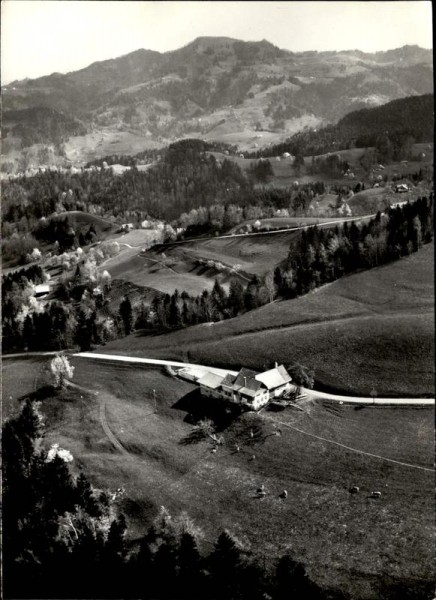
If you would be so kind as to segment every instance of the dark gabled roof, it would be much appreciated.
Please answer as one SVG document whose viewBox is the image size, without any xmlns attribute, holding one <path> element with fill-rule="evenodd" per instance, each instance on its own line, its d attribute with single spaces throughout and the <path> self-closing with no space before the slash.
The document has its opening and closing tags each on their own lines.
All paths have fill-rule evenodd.
<svg viewBox="0 0 436 600">
<path fill-rule="evenodd" d="M 255 381 L 255 377 L 258 373 L 250 369 L 242 368 L 239 372 L 234 383 L 234 387 L 235 389 L 243 387 L 247 387 L 246 386 L 249 380 L 251 380 Z"/>
<path fill-rule="evenodd" d="M 223 385 L 231 386 L 235 381 L 236 379 L 236 375 L 231 375 L 233 374 L 228 373 L 224 378 L 221 383 Z"/>
</svg>

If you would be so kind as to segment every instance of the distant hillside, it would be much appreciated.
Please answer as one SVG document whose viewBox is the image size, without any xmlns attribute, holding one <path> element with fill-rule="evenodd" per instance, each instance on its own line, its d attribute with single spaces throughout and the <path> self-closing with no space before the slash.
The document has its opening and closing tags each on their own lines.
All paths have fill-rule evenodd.
<svg viewBox="0 0 436 600">
<path fill-rule="evenodd" d="M 315 130 L 301 132 L 290 138 L 285 142 L 274 145 L 262 151 L 256 151 L 252 155 L 269 156 L 281 155 L 285 151 L 293 154 L 318 155 L 336 149 L 375 146 L 382 135 L 394 141 L 399 139 L 408 137 L 412 138 L 414 143 L 432 142 L 434 137 L 434 94 L 426 94 L 419 96 L 414 96 L 398 99 L 381 106 L 362 109 L 349 113 L 336 124 Z"/>
<path fill-rule="evenodd" d="M 420 96 L 416 96 L 394 100 L 383 106 L 360 110 L 349 114 L 339 121 L 336 129 L 343 134 L 356 138 L 357 145 L 362 145 L 358 143 L 361 138 L 373 138 L 381 133 L 409 135 L 413 137 L 416 142 L 425 142 L 432 141 L 434 136 L 434 94 L 427 94 Z M 371 140 L 365 141 L 363 145 L 371 145 Z"/>
<path fill-rule="evenodd" d="M 368 54 L 359 51 L 337 52 L 309 52 L 295 53 L 283 50 L 264 40 L 259 42 L 242 42 L 234 39 L 203 37 L 178 50 L 162 54 L 154 51 L 140 50 L 119 58 L 95 63 L 84 69 L 64 75 L 57 73 L 33 80 L 16 81 L 3 88 L 3 112 L 7 121 L 9 112 L 40 107 L 53 109 L 67 118 L 81 120 L 89 133 L 104 132 L 108 135 L 126 133 L 143 136 L 145 146 L 152 141 L 161 145 L 181 137 L 198 137 L 236 143 L 243 141 L 249 145 L 257 138 L 256 146 L 289 136 L 307 125 L 313 128 L 323 123 L 334 122 L 353 110 L 383 104 L 395 98 L 430 93 L 433 89 L 432 66 L 432 52 L 415 46 L 408 46 L 382 53 Z M 54 138 L 50 129 L 45 136 L 38 129 L 31 138 L 22 136 L 22 144 Z M 97 146 L 96 137 L 87 139 L 85 145 Z M 22 126 L 27 129 L 26 113 L 22 113 Z M 107 147 L 101 150 L 109 155 Z"/>
</svg>

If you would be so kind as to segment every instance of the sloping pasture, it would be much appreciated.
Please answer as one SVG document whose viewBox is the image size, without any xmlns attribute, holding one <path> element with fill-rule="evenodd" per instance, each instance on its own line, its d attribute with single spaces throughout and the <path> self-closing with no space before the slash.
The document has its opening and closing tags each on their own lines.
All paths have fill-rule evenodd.
<svg viewBox="0 0 436 600">
<path fill-rule="evenodd" d="M 84 470 L 95 486 L 105 489 L 125 488 L 119 506 L 127 516 L 131 541 L 137 540 L 147 529 L 163 504 L 173 515 L 185 510 L 203 531 L 202 546 L 209 551 L 219 532 L 226 527 L 238 537 L 244 547 L 269 565 L 287 551 L 304 564 L 312 578 L 323 586 L 345 590 L 351 597 L 368 600 L 381 596 L 382 579 L 421 586 L 432 579 L 433 499 L 433 448 L 432 439 L 433 417 L 432 409 L 389 408 L 363 409 L 310 401 L 278 413 L 268 411 L 236 417 L 223 428 L 224 445 L 212 454 L 210 441 L 193 438 L 191 421 L 207 411 L 210 400 L 201 399 L 193 386 L 154 368 L 114 364 L 75 357 L 74 388 L 44 396 L 41 407 L 47 425 L 46 446 L 56 443 L 73 453 L 72 471 Z M 47 380 L 40 374 L 35 386 L 15 374 L 27 372 L 28 360 L 14 359 L 13 368 L 4 370 L 5 389 L 17 389 L 12 402 L 43 387 Z M 261 500 L 255 490 L 263 483 L 267 495 Z M 360 486 L 360 494 L 352 495 L 348 490 L 351 485 Z M 374 489 L 383 492 L 379 500 L 369 498 Z M 279 496 L 285 488 L 289 494 L 285 500 Z M 386 458 L 413 466 L 392 463 Z"/>
<path fill-rule="evenodd" d="M 433 244 L 428 244 L 420 252 L 396 262 L 346 277 L 297 299 L 273 303 L 239 317 L 213 325 L 213 330 L 203 325 L 156 337 L 143 337 L 140 333 L 112 343 L 104 350 L 117 353 L 178 360 L 182 358 L 181 349 L 191 362 L 238 369 L 241 365 L 261 369 L 277 360 L 286 364 L 297 361 L 314 368 L 316 384 L 319 388 L 357 395 L 368 395 L 374 385 L 380 396 L 416 397 L 434 394 L 434 267 Z"/>
</svg>

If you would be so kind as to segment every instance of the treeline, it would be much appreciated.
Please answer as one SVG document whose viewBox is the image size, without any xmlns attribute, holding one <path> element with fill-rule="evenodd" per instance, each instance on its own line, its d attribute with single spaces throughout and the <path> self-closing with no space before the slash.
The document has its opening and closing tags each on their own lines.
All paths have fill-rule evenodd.
<svg viewBox="0 0 436 600">
<path fill-rule="evenodd" d="M 184 237 L 206 233 L 223 233 L 245 221 L 254 219 L 269 218 L 276 216 L 302 216 L 308 213 L 311 202 L 317 195 L 321 195 L 327 192 L 346 195 L 350 190 L 359 191 L 363 188 L 360 183 L 353 186 L 345 186 L 333 185 L 326 187 L 323 181 L 317 181 L 304 184 L 297 182 L 292 186 L 287 188 L 272 188 L 262 187 L 253 189 L 248 198 L 240 198 L 237 204 L 229 203 L 206 207 L 202 206 L 197 209 L 182 213 L 175 223 L 185 229 Z"/>
<path fill-rule="evenodd" d="M 165 151 L 163 147 L 159 149 L 148 149 L 134 155 L 116 154 L 107 155 L 101 158 L 95 159 L 86 163 L 84 168 L 90 168 L 94 166 L 103 167 L 103 162 L 110 166 L 115 164 L 119 164 L 132 167 L 137 165 L 144 161 L 151 162 L 161 158 Z"/>
<path fill-rule="evenodd" d="M 287 554 L 268 570 L 226 530 L 221 533 L 210 550 L 206 551 L 204 534 L 185 512 L 173 519 L 163 506 L 139 545 L 131 546 L 126 518 L 118 509 L 125 491 L 119 488 L 113 493 L 95 489 L 83 473 L 73 476 L 69 465 L 74 459 L 70 452 L 56 444 L 47 450 L 44 446 L 45 427 L 36 403 L 27 399 L 19 415 L 5 422 L 2 435 L 3 477 L 3 569 L 5 598 L 141 598 L 231 600 L 262 600 L 266 597 L 279 600 L 290 597 L 322 599 L 343 597 L 339 594 L 327 594 L 310 580 L 303 565 Z"/>
<path fill-rule="evenodd" d="M 177 290 L 172 294 L 156 296 L 150 305 L 143 305 L 139 311 L 135 322 L 137 328 L 175 328 L 192 326 L 201 323 L 214 322 L 234 317 L 244 312 L 252 310 L 272 301 L 275 296 L 272 277 L 260 278 L 254 276 L 245 286 L 238 277 L 231 280 L 228 293 L 216 279 L 212 291 L 205 290 L 199 296 L 192 296 L 184 291 L 180 294 Z"/>
<path fill-rule="evenodd" d="M 277 267 L 274 273 L 274 281 L 280 296 L 291 298 L 304 294 L 325 283 L 333 281 L 344 275 L 363 269 L 371 268 L 401 258 L 419 250 L 423 244 L 429 243 L 433 238 L 433 224 L 434 210 L 433 193 L 429 198 L 421 198 L 412 204 L 407 204 L 393 208 L 383 215 L 379 213 L 370 222 L 359 227 L 353 221 L 349 226 L 346 221 L 342 227 L 329 230 L 320 229 L 316 226 L 302 232 L 301 238 L 293 245 L 283 266 Z"/>
</svg>

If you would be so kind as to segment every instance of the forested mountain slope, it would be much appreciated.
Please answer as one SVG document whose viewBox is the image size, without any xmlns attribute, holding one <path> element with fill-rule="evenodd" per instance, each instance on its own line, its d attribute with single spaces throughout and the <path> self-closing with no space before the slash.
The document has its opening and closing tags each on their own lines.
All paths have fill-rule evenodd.
<svg viewBox="0 0 436 600">
<path fill-rule="evenodd" d="M 395 144 L 399 144 L 408 141 L 409 146 L 414 143 L 432 142 L 434 137 L 434 94 L 425 94 L 418 96 L 413 96 L 397 99 L 380 106 L 362 109 L 348 113 L 337 124 L 313 130 L 298 133 L 282 143 L 271 146 L 261 151 L 257 150 L 250 155 L 255 156 L 276 156 L 288 151 L 292 154 L 313 155 L 323 154 L 329 151 L 358 147 L 364 148 L 378 145 L 383 139 Z"/>
</svg>

